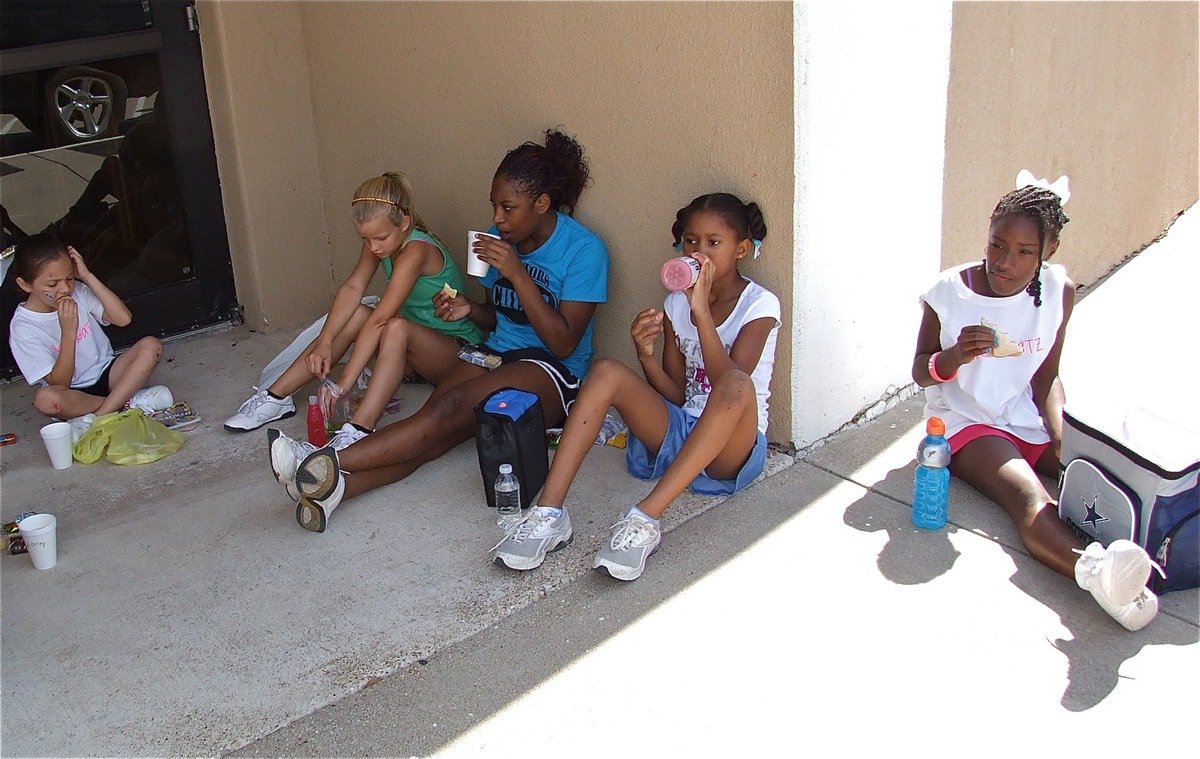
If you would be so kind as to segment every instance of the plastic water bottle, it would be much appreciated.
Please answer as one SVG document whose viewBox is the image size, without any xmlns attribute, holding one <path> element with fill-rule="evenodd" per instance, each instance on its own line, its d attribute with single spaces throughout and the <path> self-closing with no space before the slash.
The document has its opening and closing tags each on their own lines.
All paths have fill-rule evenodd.
<svg viewBox="0 0 1200 759">
<path fill-rule="evenodd" d="M 497 512 L 497 524 L 506 529 L 520 519 L 522 513 L 520 487 L 519 481 L 512 472 L 512 466 L 508 464 L 501 464 L 499 468 L 499 475 L 494 486 L 495 501 Z"/>
<path fill-rule="evenodd" d="M 322 447 L 327 443 L 325 423 L 323 415 L 318 400 L 318 396 L 309 396 L 309 403 L 307 413 L 307 424 L 308 442 L 318 447 Z"/>
<path fill-rule="evenodd" d="M 949 445 L 945 437 L 945 425 L 942 419 L 933 416 L 927 421 L 926 434 L 918 448 L 914 487 L 912 521 L 916 526 L 927 529 L 939 529 L 945 525 L 948 513 L 949 469 L 951 454 Z"/>
</svg>

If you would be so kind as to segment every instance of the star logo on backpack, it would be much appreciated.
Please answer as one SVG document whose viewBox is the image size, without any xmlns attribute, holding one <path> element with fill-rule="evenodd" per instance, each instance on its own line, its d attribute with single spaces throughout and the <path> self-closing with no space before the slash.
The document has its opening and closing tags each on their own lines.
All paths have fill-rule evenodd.
<svg viewBox="0 0 1200 759">
<path fill-rule="evenodd" d="M 1097 506 L 1099 495 L 1095 495 L 1089 504 L 1086 498 L 1081 498 L 1086 512 L 1082 523 L 1089 524 L 1094 530 L 1099 522 L 1109 521 L 1109 518 L 1099 513 Z"/>
</svg>

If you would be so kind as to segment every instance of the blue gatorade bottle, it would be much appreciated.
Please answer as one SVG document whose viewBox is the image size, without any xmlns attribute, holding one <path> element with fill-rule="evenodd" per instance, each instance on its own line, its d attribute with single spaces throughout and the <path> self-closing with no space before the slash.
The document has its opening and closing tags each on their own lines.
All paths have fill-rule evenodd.
<svg viewBox="0 0 1200 759">
<path fill-rule="evenodd" d="M 912 521 L 916 526 L 927 529 L 939 529 L 946 524 L 948 512 L 949 468 L 951 453 L 949 445 L 945 437 L 945 424 L 941 418 L 932 417 L 927 420 L 926 434 L 918 448 L 914 487 Z"/>
</svg>

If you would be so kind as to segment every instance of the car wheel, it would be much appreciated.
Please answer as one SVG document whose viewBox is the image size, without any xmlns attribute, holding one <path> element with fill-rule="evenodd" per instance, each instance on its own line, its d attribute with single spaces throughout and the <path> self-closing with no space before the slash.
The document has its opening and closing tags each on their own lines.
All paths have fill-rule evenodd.
<svg viewBox="0 0 1200 759">
<path fill-rule="evenodd" d="M 100 139 L 116 135 L 125 113 L 127 90 L 124 81 L 114 74 L 86 66 L 73 66 L 62 69 L 49 78 L 45 88 L 46 102 L 56 133 L 64 145 Z"/>
</svg>

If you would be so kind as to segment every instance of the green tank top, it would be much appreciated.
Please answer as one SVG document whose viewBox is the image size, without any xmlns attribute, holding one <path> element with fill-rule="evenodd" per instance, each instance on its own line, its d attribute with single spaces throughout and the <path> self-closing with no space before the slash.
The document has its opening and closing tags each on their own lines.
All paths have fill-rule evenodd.
<svg viewBox="0 0 1200 759">
<path fill-rule="evenodd" d="M 400 308 L 400 315 L 412 322 L 452 336 L 461 338 L 470 343 L 480 343 L 484 336 L 479 327 L 469 319 L 451 322 L 444 321 L 435 315 L 432 298 L 446 284 L 458 291 L 465 290 L 465 283 L 460 270 L 445 247 L 437 239 L 421 230 L 414 228 L 405 241 L 404 245 L 413 240 L 418 240 L 434 246 L 442 255 L 443 267 L 437 274 L 419 276 L 409 295 Z M 382 260 L 385 275 L 390 283 L 394 263 L 390 257 Z"/>
</svg>

